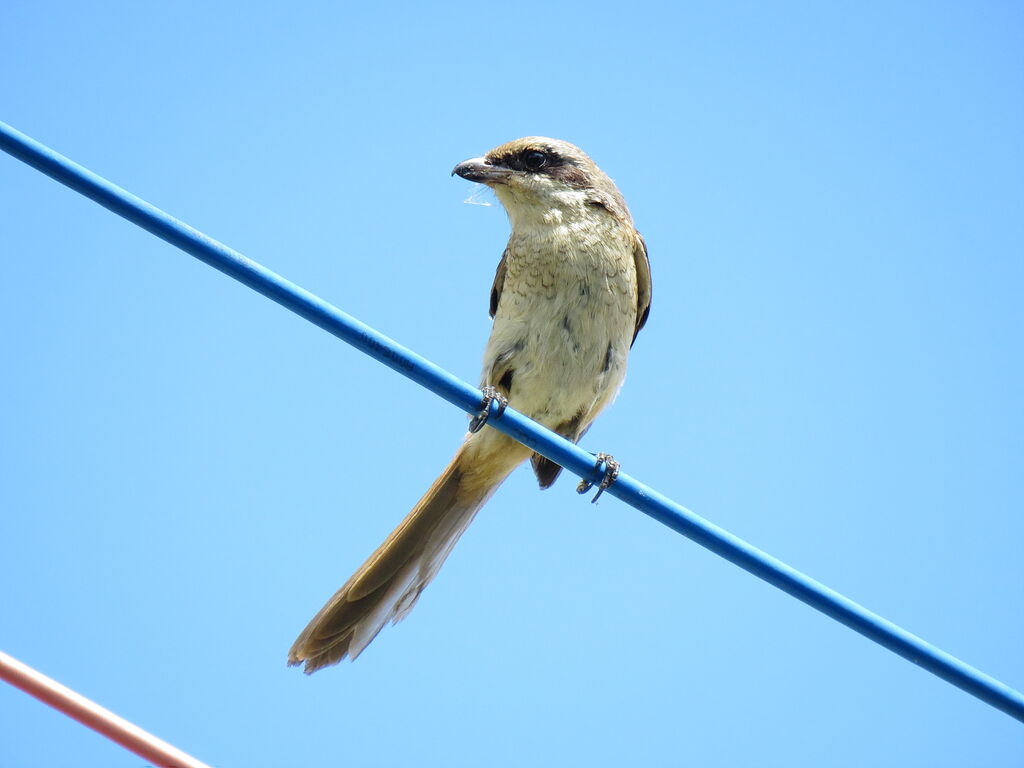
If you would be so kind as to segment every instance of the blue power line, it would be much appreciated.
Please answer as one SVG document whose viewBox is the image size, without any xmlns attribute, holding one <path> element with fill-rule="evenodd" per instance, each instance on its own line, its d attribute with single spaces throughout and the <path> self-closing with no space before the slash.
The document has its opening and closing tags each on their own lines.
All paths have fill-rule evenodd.
<svg viewBox="0 0 1024 768">
<path fill-rule="evenodd" d="M 479 411 L 482 392 L 296 285 L 1 122 L 0 148 L 13 156 L 278 303 L 423 386 L 467 412 Z M 1024 722 L 1024 695 L 950 655 L 709 522 L 622 472 L 607 492 L 758 577 L 1020 721 Z M 489 424 L 594 484 L 602 479 L 593 455 L 509 408 L 499 416 L 494 404 Z"/>
</svg>

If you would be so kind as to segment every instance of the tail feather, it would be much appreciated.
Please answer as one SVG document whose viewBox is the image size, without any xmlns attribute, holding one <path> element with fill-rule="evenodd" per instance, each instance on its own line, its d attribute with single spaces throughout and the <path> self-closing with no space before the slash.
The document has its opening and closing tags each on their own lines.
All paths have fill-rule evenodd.
<svg viewBox="0 0 1024 768">
<path fill-rule="evenodd" d="M 451 462 L 409 514 L 355 573 L 331 598 L 297 638 L 289 653 L 289 665 L 305 664 L 306 674 L 340 661 L 347 656 L 354 660 L 389 622 L 396 623 L 407 615 L 480 509 L 514 467 L 528 455 L 527 451 L 500 433 L 486 430 L 470 437 Z"/>
</svg>

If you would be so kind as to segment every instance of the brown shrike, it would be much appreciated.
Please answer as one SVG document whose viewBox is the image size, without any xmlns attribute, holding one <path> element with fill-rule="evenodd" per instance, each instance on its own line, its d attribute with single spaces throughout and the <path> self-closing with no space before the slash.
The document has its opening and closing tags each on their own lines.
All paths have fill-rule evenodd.
<svg viewBox="0 0 1024 768">
<path fill-rule="evenodd" d="M 484 411 L 494 397 L 576 443 L 597 416 L 614 398 L 623 381 L 631 343 L 647 319 L 651 297 L 651 279 L 646 247 L 616 186 L 585 153 L 570 143 L 541 137 L 526 137 L 499 146 L 482 157 L 459 163 L 452 173 L 492 188 L 508 214 L 512 232 L 497 269 L 490 297 L 492 331 L 484 353 L 482 386 L 489 388 Z M 552 485 L 562 468 L 493 428 L 471 431 L 451 462 L 409 514 L 310 622 L 289 650 L 290 665 L 304 664 L 307 674 L 348 657 L 355 659 L 387 623 L 404 619 L 484 503 L 519 464 L 529 457 L 542 489 Z M 486 416 L 482 413 L 474 425 L 478 430 Z"/>
</svg>

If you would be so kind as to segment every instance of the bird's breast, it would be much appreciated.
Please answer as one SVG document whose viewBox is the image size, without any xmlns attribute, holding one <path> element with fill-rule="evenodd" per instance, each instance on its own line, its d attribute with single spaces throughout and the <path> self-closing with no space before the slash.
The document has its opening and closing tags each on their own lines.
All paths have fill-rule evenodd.
<svg viewBox="0 0 1024 768">
<path fill-rule="evenodd" d="M 593 416 L 611 400 L 624 378 L 626 359 L 635 323 L 637 287 L 631 240 L 619 225 L 575 227 L 563 224 L 538 232 L 513 232 L 506 255 L 506 274 L 484 362 L 484 383 L 496 383 L 504 375 L 512 384 L 509 398 L 513 407 L 553 427 L 580 412 Z"/>
</svg>

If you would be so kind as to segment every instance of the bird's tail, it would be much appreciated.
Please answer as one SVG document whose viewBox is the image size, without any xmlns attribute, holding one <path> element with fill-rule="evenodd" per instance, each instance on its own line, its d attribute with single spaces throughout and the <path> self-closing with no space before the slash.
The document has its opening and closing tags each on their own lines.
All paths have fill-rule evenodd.
<svg viewBox="0 0 1024 768">
<path fill-rule="evenodd" d="M 514 468 L 529 455 L 529 450 L 496 430 L 485 429 L 468 437 L 454 458 L 408 515 L 346 583 L 329 600 L 298 637 L 289 652 L 289 665 L 305 664 L 306 674 L 338 662 L 347 656 L 354 660 L 388 622 L 397 623 L 412 609 L 422 591 L 435 575 L 458 540 L 480 509 Z"/>
</svg>

